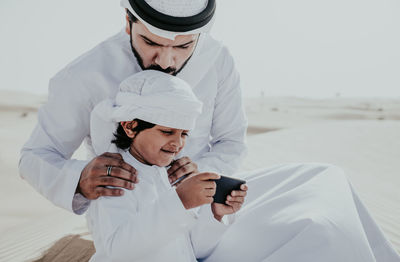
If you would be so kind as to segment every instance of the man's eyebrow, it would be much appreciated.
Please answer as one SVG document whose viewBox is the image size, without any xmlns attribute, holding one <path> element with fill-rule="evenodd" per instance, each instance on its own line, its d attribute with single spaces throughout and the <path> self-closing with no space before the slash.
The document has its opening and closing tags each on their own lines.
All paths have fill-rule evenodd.
<svg viewBox="0 0 400 262">
<path fill-rule="evenodd" d="M 173 47 L 183 47 L 190 44 L 194 42 L 194 40 L 190 40 L 190 41 L 183 44 L 177 45 Z"/>
<path fill-rule="evenodd" d="M 145 41 L 151 43 L 149 44 L 160 46 L 164 46 L 151 40 L 145 36 L 144 35 L 140 35 Z"/>
<path fill-rule="evenodd" d="M 164 45 L 157 43 L 151 40 L 145 36 L 144 35 L 140 35 L 143 39 L 153 45 L 160 46 L 164 46 Z M 174 47 L 182 47 L 190 44 L 194 42 L 194 40 L 191 40 L 187 42 L 179 45 L 173 46 Z"/>
</svg>

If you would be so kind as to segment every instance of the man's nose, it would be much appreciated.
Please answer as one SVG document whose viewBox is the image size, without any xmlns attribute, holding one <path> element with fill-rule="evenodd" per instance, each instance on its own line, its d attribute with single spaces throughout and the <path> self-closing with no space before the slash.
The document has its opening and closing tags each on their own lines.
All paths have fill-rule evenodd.
<svg viewBox="0 0 400 262">
<path fill-rule="evenodd" d="M 161 47 L 159 51 L 155 60 L 155 63 L 159 65 L 161 68 L 166 69 L 174 66 L 173 52 L 173 48 L 171 47 Z"/>
</svg>

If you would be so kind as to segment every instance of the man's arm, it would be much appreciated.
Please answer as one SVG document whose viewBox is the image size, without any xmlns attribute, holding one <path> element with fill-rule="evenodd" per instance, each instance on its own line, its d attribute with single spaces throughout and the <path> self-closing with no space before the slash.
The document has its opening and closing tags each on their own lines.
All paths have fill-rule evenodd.
<svg viewBox="0 0 400 262">
<path fill-rule="evenodd" d="M 233 174 L 240 165 L 247 151 L 245 141 L 247 125 L 247 121 L 242 102 L 242 97 L 240 85 L 240 77 L 234 65 L 233 59 L 226 48 L 224 48 L 221 55 L 224 56 L 223 63 L 216 65 L 219 75 L 219 79 L 217 95 L 215 101 L 213 117 L 212 121 L 211 134 L 212 138 L 210 142 L 211 148 L 209 152 L 207 152 L 198 158 L 193 160 L 198 166 L 199 172 L 209 171 L 213 171 L 228 175 Z"/>
<path fill-rule="evenodd" d="M 86 97 L 84 90 L 77 81 L 75 81 L 65 71 L 50 80 L 48 102 L 38 111 L 38 122 L 29 139 L 23 147 L 21 151 L 21 156 L 19 164 L 19 170 L 21 177 L 28 181 L 33 187 L 48 199 L 58 206 L 73 212 L 72 202 L 79 180 L 81 172 L 86 165 L 87 161 L 69 159 L 89 132 L 89 122 L 90 110 L 88 105 L 89 101 L 83 101 Z M 81 93 L 74 93 L 81 89 Z"/>
<path fill-rule="evenodd" d="M 66 69 L 50 80 L 48 101 L 38 112 L 38 122 L 28 141 L 22 148 L 19 169 L 21 177 L 28 181 L 36 190 L 56 205 L 70 211 L 80 214 L 86 210 L 89 204 L 89 200 L 76 193 L 80 182 L 91 186 L 83 188 L 82 192 L 86 197 L 92 192 L 97 193 L 97 197 L 101 195 L 117 195 L 118 189 L 107 189 L 98 185 L 106 185 L 130 188 L 126 182 L 121 179 L 111 177 L 105 178 L 99 178 L 106 175 L 106 163 L 113 163 L 117 161 L 110 157 L 98 156 L 103 158 L 86 168 L 89 161 L 75 160 L 70 157 L 89 133 L 89 125 L 91 109 L 90 92 L 74 77 L 70 76 Z M 117 175 L 124 177 L 128 180 L 132 175 L 127 171 Z M 80 181 L 82 170 L 91 183 L 87 183 L 88 179 Z M 121 158 L 116 162 L 122 167 Z M 114 173 L 118 168 L 114 168 Z"/>
</svg>

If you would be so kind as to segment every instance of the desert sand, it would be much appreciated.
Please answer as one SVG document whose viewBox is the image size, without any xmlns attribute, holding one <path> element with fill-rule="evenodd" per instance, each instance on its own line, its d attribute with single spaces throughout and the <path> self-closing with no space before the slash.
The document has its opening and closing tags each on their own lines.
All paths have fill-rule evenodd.
<svg viewBox="0 0 400 262">
<path fill-rule="evenodd" d="M 310 99 L 291 97 L 262 98 L 246 99 L 245 106 L 249 121 L 248 138 L 249 151 L 241 169 L 243 171 L 289 162 L 318 162 L 331 163 L 343 168 L 362 199 L 395 248 L 400 252 L 400 174 L 400 98 L 393 99 L 373 98 L 350 98 Z M 54 206 L 19 177 L 18 170 L 19 151 L 36 124 L 38 108 L 46 101 L 46 97 L 23 93 L 0 91 L 0 159 L 2 186 L 0 193 L 0 261 L 33 261 L 41 257 L 43 252 L 56 243 L 54 249 L 56 254 L 48 254 L 46 258 L 39 261 L 63 261 L 66 255 L 71 258 L 75 254 L 74 261 L 85 261 L 93 250 L 90 244 L 84 216 L 77 216 Z M 86 155 L 82 146 L 73 157 L 82 159 Z M 78 249 L 85 245 L 91 249 Z M 74 250 L 74 254 L 69 251 Z"/>
</svg>

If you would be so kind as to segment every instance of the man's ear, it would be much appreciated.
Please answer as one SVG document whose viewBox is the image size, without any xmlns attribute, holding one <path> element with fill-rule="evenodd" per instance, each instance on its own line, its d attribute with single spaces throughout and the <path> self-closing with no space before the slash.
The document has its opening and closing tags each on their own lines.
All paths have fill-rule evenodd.
<svg viewBox="0 0 400 262">
<path fill-rule="evenodd" d="M 135 137 L 136 133 L 136 132 L 131 130 L 134 128 L 139 124 L 135 121 L 122 121 L 124 122 L 120 122 L 125 132 L 128 137 L 133 138 Z"/>
<path fill-rule="evenodd" d="M 128 14 L 126 14 L 126 25 L 125 30 L 128 35 L 132 34 L 131 33 L 130 23 Z"/>
</svg>

